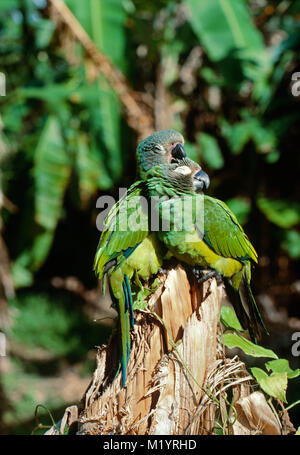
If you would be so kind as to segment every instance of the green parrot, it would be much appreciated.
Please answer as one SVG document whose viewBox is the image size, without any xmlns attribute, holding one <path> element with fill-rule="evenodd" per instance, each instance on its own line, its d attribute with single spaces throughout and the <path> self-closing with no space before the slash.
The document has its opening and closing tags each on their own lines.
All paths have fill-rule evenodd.
<svg viewBox="0 0 300 455">
<path fill-rule="evenodd" d="M 119 326 L 121 334 L 121 351 L 122 383 L 125 387 L 126 373 L 130 348 L 130 328 L 133 324 L 133 316 L 131 290 L 132 279 L 137 286 L 142 286 L 141 280 L 148 281 L 152 274 L 156 274 L 163 263 L 164 259 L 172 254 L 185 262 L 206 268 L 210 267 L 221 273 L 225 271 L 224 277 L 230 276 L 233 287 L 229 286 L 229 292 L 233 289 L 241 288 L 238 284 L 238 272 L 234 273 L 236 269 L 241 270 L 245 266 L 238 256 L 232 258 L 227 252 L 216 250 L 221 240 L 214 241 L 210 239 L 215 236 L 213 226 L 216 212 L 221 220 L 225 215 L 225 224 L 234 219 L 242 233 L 242 238 L 247 238 L 235 217 L 225 204 L 218 202 L 223 208 L 220 213 L 207 201 L 205 205 L 205 217 L 209 214 L 210 226 L 210 231 L 203 240 L 202 244 L 207 247 L 207 242 L 210 242 L 207 255 L 207 248 L 202 248 L 204 257 L 199 256 L 196 261 L 187 254 L 178 254 L 174 245 L 167 252 L 168 240 L 158 236 L 158 232 L 153 231 L 147 211 L 142 203 L 131 206 L 131 202 L 144 197 L 149 200 L 150 196 L 160 194 L 163 198 L 167 199 L 180 193 L 181 184 L 185 181 L 184 172 L 190 173 L 187 168 L 193 169 L 193 185 L 188 177 L 186 193 L 193 194 L 197 191 L 201 191 L 209 186 L 209 179 L 206 173 L 202 171 L 199 165 L 186 158 L 183 147 L 184 141 L 181 134 L 173 130 L 163 130 L 152 134 L 137 146 L 137 156 L 138 168 L 142 179 L 130 187 L 128 194 L 112 208 L 105 221 L 105 226 L 101 235 L 95 258 L 95 270 L 99 279 L 107 277 L 113 301 L 117 306 L 119 314 Z M 236 292 L 231 297 L 235 305 L 237 314 L 244 328 L 249 326 L 251 335 L 251 314 L 241 310 L 240 302 L 236 302 Z M 140 224 L 132 229 L 120 229 L 120 225 L 125 224 L 131 216 L 140 220 Z M 176 192 L 172 185 L 172 173 L 179 167 L 176 177 L 183 171 L 183 181 L 179 178 Z M 252 253 L 252 260 L 256 260 L 256 254 L 248 239 L 245 248 L 245 252 L 249 248 Z M 217 233 L 225 244 L 224 233 L 217 229 Z M 247 264 L 248 282 L 250 282 L 250 266 Z M 213 202 L 217 200 L 205 196 L 205 200 Z M 246 287 L 246 291 L 253 297 L 250 288 Z M 170 171 L 170 183 L 166 177 Z M 219 266 L 223 260 L 224 268 Z M 127 211 L 122 209 L 130 207 Z M 219 262 L 215 261 L 218 256 Z"/>
<path fill-rule="evenodd" d="M 151 275 L 157 272 L 162 263 L 162 256 L 155 235 L 149 235 L 148 220 L 148 214 L 143 209 L 142 204 L 136 204 L 136 198 L 139 199 L 143 194 L 144 182 L 138 181 L 130 187 L 125 198 L 121 199 L 110 211 L 105 221 L 104 229 L 101 235 L 94 262 L 94 269 L 99 279 L 108 278 L 111 297 L 118 310 L 121 339 L 121 350 L 122 384 L 125 388 L 126 370 L 128 364 L 130 351 L 130 329 L 133 324 L 133 314 L 130 281 L 134 277 L 136 281 L 149 279 Z M 140 217 L 141 225 L 138 230 L 121 229 L 128 221 L 132 215 L 136 217 Z"/>
<path fill-rule="evenodd" d="M 121 353 L 122 383 L 124 388 L 126 379 L 126 369 L 128 364 L 130 349 L 130 328 L 133 324 L 133 307 L 131 291 L 132 279 L 138 287 L 142 286 L 141 281 L 148 281 L 151 276 L 157 273 L 162 264 L 166 249 L 159 240 L 156 232 L 151 232 L 147 208 L 143 202 L 147 200 L 146 172 L 154 166 L 161 164 L 169 165 L 176 162 L 185 156 L 183 148 L 183 138 L 181 134 L 171 130 L 165 130 L 151 135 L 140 143 L 137 150 L 138 165 L 145 180 L 139 180 L 130 187 L 126 195 L 114 205 L 106 218 L 95 256 L 94 269 L 98 279 L 107 278 L 113 302 L 119 312 L 119 326 L 121 337 Z M 138 223 L 129 223 L 138 219 Z"/>
<path fill-rule="evenodd" d="M 212 269 L 212 273 L 205 276 L 209 277 L 215 275 L 223 277 L 225 286 L 243 328 L 248 330 L 251 338 L 255 343 L 260 332 L 259 325 L 267 332 L 254 298 L 250 287 L 251 273 L 251 263 L 257 263 L 257 254 L 250 241 L 234 215 L 225 203 L 202 193 L 203 188 L 208 186 L 209 182 L 208 177 L 196 164 L 187 158 L 183 158 L 181 161 L 166 165 L 159 165 L 149 169 L 145 176 L 147 183 L 148 197 L 159 197 L 157 204 L 157 210 L 162 224 L 167 221 L 167 228 L 160 230 L 158 237 L 168 249 L 168 255 L 174 255 L 178 260 L 193 266 Z"/>
</svg>

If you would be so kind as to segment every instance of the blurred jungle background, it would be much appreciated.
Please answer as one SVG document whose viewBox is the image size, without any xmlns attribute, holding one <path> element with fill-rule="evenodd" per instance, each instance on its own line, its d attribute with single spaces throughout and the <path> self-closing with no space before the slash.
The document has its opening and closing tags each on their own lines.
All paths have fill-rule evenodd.
<svg viewBox="0 0 300 455">
<path fill-rule="evenodd" d="M 1 329 L 6 335 L 6 356 L 0 357 L 0 432 L 7 434 L 31 433 L 36 425 L 34 415 L 37 404 L 44 405 L 38 410 L 39 421 L 51 425 L 48 409 L 57 420 L 67 405 L 76 403 L 85 391 L 95 366 L 96 347 L 105 342 L 111 331 L 109 317 L 105 325 L 93 321 L 105 317 L 109 304 L 103 305 L 92 267 L 99 234 L 96 227 L 96 199 L 104 193 L 118 198 L 118 187 L 127 187 L 136 179 L 135 152 L 137 141 L 155 129 L 173 128 L 182 132 L 186 139 L 186 150 L 190 157 L 200 162 L 211 178 L 209 193 L 227 202 L 246 230 L 259 254 L 259 264 L 253 271 L 253 289 L 271 333 L 262 343 L 290 361 L 291 368 L 299 367 L 300 358 L 291 355 L 292 334 L 300 330 L 300 153 L 300 89 L 292 75 L 299 70 L 300 24 L 300 1 L 228 0 L 65 0 L 0 0 L 0 70 L 6 81 L 6 95 L 0 97 L 0 315 Z M 288 404 L 299 400 L 299 381 L 293 378 L 288 389 Z M 294 426 L 300 426 L 299 406 L 294 406 L 290 413 Z"/>
</svg>

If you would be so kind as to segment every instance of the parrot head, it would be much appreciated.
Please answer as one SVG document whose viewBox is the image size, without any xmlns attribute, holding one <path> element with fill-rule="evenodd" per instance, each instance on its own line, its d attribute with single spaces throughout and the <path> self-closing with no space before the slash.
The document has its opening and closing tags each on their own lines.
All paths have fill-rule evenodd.
<svg viewBox="0 0 300 455">
<path fill-rule="evenodd" d="M 185 157 L 168 167 L 167 172 L 169 179 L 176 181 L 179 187 L 184 186 L 185 188 L 189 188 L 190 191 L 201 192 L 208 189 L 210 182 L 209 176 L 202 170 L 199 164 Z"/>
<path fill-rule="evenodd" d="M 169 129 L 171 130 L 162 130 L 153 133 L 142 141 L 140 143 L 137 148 L 137 158 L 139 171 L 143 179 L 147 171 L 157 165 L 167 165 L 172 163 L 176 163 L 180 160 L 186 157 L 186 155 L 183 146 L 184 142 L 184 138 L 179 132 Z"/>
<path fill-rule="evenodd" d="M 209 176 L 202 170 L 199 164 L 186 157 L 167 164 L 164 164 L 152 167 L 146 174 L 147 178 L 154 176 L 161 178 L 166 183 L 180 193 L 185 192 L 189 193 L 194 192 L 200 193 L 201 192 L 208 189 L 210 182 Z"/>
</svg>

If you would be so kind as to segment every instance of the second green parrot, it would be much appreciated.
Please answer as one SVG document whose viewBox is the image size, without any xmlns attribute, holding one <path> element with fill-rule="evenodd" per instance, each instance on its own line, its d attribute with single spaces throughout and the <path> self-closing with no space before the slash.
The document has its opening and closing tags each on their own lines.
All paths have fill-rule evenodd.
<svg viewBox="0 0 300 455">
<path fill-rule="evenodd" d="M 259 326 L 266 330 L 250 287 L 251 273 L 251 262 L 257 263 L 257 254 L 250 241 L 234 215 L 224 202 L 196 192 L 202 193 L 203 185 L 203 173 L 191 160 L 184 158 L 180 163 L 168 165 L 162 165 L 149 169 L 146 175 L 148 192 L 149 197 L 160 197 L 157 206 L 161 223 L 166 225 L 167 229 L 160 229 L 159 238 L 168 249 L 168 254 L 174 256 L 180 261 L 193 266 L 212 269 L 214 274 L 220 275 L 229 283 L 226 287 L 243 328 L 248 329 L 251 339 L 256 342 L 259 332 Z"/>
</svg>

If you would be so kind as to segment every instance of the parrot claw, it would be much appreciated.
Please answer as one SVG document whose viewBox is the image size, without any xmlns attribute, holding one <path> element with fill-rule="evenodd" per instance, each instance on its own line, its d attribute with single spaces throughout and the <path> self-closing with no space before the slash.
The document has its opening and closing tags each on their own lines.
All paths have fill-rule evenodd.
<svg viewBox="0 0 300 455">
<path fill-rule="evenodd" d="M 223 279 L 220 273 L 216 272 L 215 273 L 215 277 L 217 282 L 217 286 L 219 286 L 223 284 Z"/>
<path fill-rule="evenodd" d="M 192 272 L 198 283 L 199 278 L 200 280 L 202 276 L 203 278 L 203 273 L 201 269 L 197 267 L 193 267 L 192 270 Z"/>
<path fill-rule="evenodd" d="M 215 278 L 218 286 L 222 284 L 223 282 L 221 274 L 215 270 L 211 270 L 206 273 L 202 273 L 204 272 L 200 269 L 198 268 L 193 268 L 193 273 L 196 279 L 198 284 L 202 284 L 203 283 L 211 278 Z"/>
</svg>

